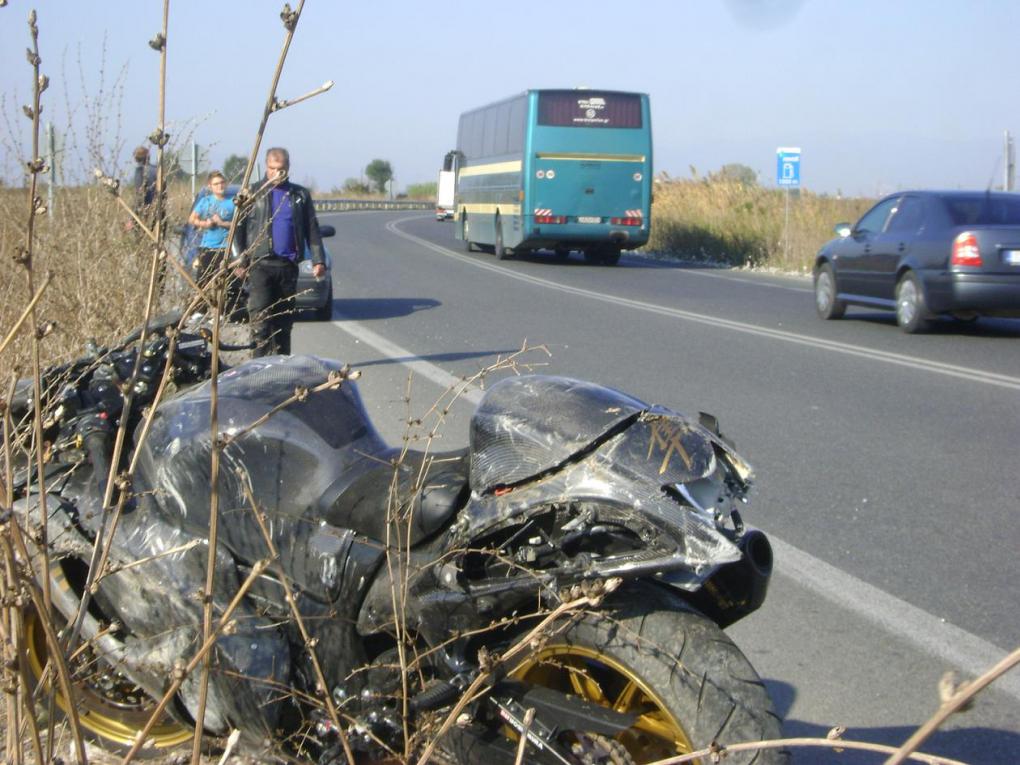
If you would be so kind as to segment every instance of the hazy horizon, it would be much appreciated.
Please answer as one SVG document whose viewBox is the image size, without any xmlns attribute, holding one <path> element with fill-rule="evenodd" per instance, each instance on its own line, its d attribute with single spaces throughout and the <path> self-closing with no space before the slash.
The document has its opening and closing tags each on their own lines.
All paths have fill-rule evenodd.
<svg viewBox="0 0 1020 765">
<path fill-rule="evenodd" d="M 802 147 L 802 187 L 811 191 L 873 196 L 906 187 L 983 188 L 1003 183 L 1003 131 L 1020 132 L 1020 104 L 1009 87 L 1020 4 L 1003 0 L 946 5 L 907 0 L 893 5 L 867 0 L 852 4 L 826 0 L 730 0 L 713 4 L 659 0 L 626 6 L 599 0 L 544 4 L 523 0 L 501 16 L 482 13 L 477 5 L 456 0 L 440 5 L 307 3 L 278 89 L 279 99 L 293 98 L 334 79 L 332 91 L 272 116 L 263 146 L 284 145 L 292 151 L 294 178 L 325 191 L 361 174 L 372 158 L 387 159 L 393 166 L 397 188 L 434 180 L 444 153 L 454 146 L 459 113 L 529 88 L 580 86 L 650 93 L 656 172 L 681 177 L 711 172 L 730 162 L 750 166 L 765 186 L 775 186 L 775 148 Z M 122 172 L 130 165 L 130 151 L 156 127 L 159 56 L 147 46 L 162 24 L 162 2 L 50 3 L 37 3 L 43 71 L 51 80 L 42 117 L 63 133 L 72 124 L 68 169 L 85 172 L 88 133 L 104 136 L 106 162 Z M 171 2 L 168 40 L 167 121 L 172 140 L 195 139 L 215 168 L 230 154 L 249 154 L 285 33 L 278 16 L 282 4 L 258 0 L 241 5 Z M 30 123 L 20 110 L 30 100 L 31 70 L 26 61 L 28 4 L 14 1 L 0 10 L 0 65 L 3 70 L 0 172 L 8 182 L 17 179 L 21 159 L 14 146 L 27 146 Z"/>
</svg>

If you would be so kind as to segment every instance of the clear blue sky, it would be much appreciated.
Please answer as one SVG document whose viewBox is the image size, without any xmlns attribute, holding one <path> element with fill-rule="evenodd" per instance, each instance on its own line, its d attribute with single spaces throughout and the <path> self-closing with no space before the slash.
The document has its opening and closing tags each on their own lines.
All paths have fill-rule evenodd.
<svg viewBox="0 0 1020 765">
<path fill-rule="evenodd" d="M 1018 80 L 1020 1 L 847 0 L 519 0 L 514 3 L 308 0 L 279 89 L 281 99 L 299 95 L 330 79 L 337 83 L 330 93 L 271 117 L 266 142 L 291 148 L 294 178 L 326 190 L 361 172 L 370 159 L 383 157 L 392 163 L 398 186 L 433 180 L 443 154 L 455 144 L 457 116 L 466 109 L 534 87 L 594 87 L 648 92 L 652 102 L 656 171 L 683 177 L 736 161 L 756 169 L 765 184 L 774 184 L 776 146 L 801 146 L 803 185 L 817 191 L 872 195 L 907 187 L 983 187 L 1001 182 L 1003 130 L 1020 133 Z M 29 9 L 38 8 L 44 71 L 52 78 L 45 114 L 62 130 L 73 108 L 79 157 L 85 153 L 87 126 L 95 124 L 126 169 L 130 150 L 156 126 L 158 57 L 146 44 L 161 25 L 162 2 L 154 1 L 11 0 L 0 12 L 1 174 L 17 172 L 9 138 L 12 126 L 24 142 L 29 122 L 19 113 L 29 94 L 30 72 L 24 56 Z M 216 167 L 230 153 L 248 154 L 284 35 L 278 14 L 283 2 L 175 0 L 170 7 L 167 115 L 175 139 L 192 134 Z M 81 104 L 96 100 L 103 68 L 106 108 L 91 117 Z"/>
</svg>

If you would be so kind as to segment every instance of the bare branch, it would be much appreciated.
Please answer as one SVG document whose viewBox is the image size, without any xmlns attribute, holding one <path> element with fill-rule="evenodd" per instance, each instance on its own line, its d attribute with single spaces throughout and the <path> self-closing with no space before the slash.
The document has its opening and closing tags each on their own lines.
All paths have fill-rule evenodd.
<svg viewBox="0 0 1020 765">
<path fill-rule="evenodd" d="M 1020 663 L 1020 647 L 1018 647 L 982 675 L 970 683 L 965 683 L 957 689 L 949 693 L 936 713 L 924 724 L 886 761 L 885 765 L 897 765 L 918 748 L 946 719 L 969 703 L 977 694 L 999 677 Z"/>
</svg>

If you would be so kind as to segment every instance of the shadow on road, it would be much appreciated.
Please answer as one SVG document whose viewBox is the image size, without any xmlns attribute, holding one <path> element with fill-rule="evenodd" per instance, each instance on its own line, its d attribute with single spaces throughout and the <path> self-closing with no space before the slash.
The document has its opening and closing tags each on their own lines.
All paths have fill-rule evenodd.
<svg viewBox="0 0 1020 765">
<path fill-rule="evenodd" d="M 638 258 L 628 259 L 625 252 L 618 266 L 607 266 L 588 263 L 580 252 L 573 252 L 568 258 L 564 258 L 551 251 L 526 251 L 512 255 L 512 260 L 550 266 L 573 267 L 581 267 L 611 270 L 615 268 L 640 268 L 647 267 L 644 260 Z"/>
<path fill-rule="evenodd" d="M 1020 751 L 1020 733 L 984 727 L 958 727 L 937 731 L 921 745 L 921 751 L 927 754 L 953 759 L 973 765 L 998 765 L 1015 761 L 1016 753 Z M 825 738 L 831 728 L 842 723 L 835 719 L 830 727 L 786 717 L 796 697 L 796 688 L 782 681 L 766 679 L 765 683 L 778 714 L 784 719 L 783 734 L 786 738 L 806 737 Z M 844 765 L 873 765 L 884 760 L 884 756 L 872 752 L 845 750 L 838 754 L 832 749 L 821 747 L 799 748 L 792 751 L 794 765 L 829 765 L 834 762 Z M 843 739 L 897 747 L 907 740 L 925 720 L 918 720 L 916 725 L 903 725 L 880 727 L 849 727 Z M 955 717 L 949 719 L 949 724 L 966 718 Z"/>
<path fill-rule="evenodd" d="M 452 362 L 482 358 L 494 363 L 498 357 L 504 358 L 518 352 L 521 348 L 510 348 L 470 352 L 442 353 L 419 356 L 411 356 L 383 358 L 356 363 L 356 368 L 394 364 L 398 365 L 420 360 L 437 364 L 443 362 Z"/>
<path fill-rule="evenodd" d="M 337 319 L 362 320 L 377 320 L 407 316 L 418 311 L 438 307 L 442 303 L 430 298 L 392 298 L 352 299 L 345 298 L 333 301 L 335 306 L 338 302 L 343 315 Z"/>
<path fill-rule="evenodd" d="M 994 317 L 981 317 L 972 321 L 960 321 L 949 318 L 939 318 L 933 321 L 929 330 L 925 334 L 936 336 L 967 336 L 1014 339 L 1020 337 L 1020 320 Z M 894 313 L 885 311 L 865 312 L 856 312 L 850 311 L 841 321 L 857 321 L 873 324 L 884 324 L 896 329 L 896 321 Z"/>
</svg>

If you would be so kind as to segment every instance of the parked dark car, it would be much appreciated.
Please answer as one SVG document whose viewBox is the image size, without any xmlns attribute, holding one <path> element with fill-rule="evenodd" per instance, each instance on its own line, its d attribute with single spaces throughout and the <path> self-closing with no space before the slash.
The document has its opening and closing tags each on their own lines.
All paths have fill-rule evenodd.
<svg viewBox="0 0 1020 765">
<path fill-rule="evenodd" d="M 322 279 L 317 280 L 312 273 L 311 253 L 306 250 L 305 257 L 299 264 L 296 300 L 296 308 L 300 311 L 311 311 L 317 320 L 328 321 L 332 316 L 333 288 L 332 265 L 332 257 L 328 249 L 324 246 L 326 273 Z M 194 262 L 202 232 L 186 223 L 180 230 L 180 242 L 179 249 L 181 260 L 186 267 L 191 268 Z M 320 225 L 320 233 L 323 238 L 333 237 L 336 229 L 330 225 Z M 247 292 L 247 285 L 240 285 L 240 296 L 228 297 L 228 304 L 239 299 L 242 306 Z M 193 210 L 199 200 L 210 193 L 207 187 L 197 193 L 191 208 Z M 230 185 L 226 191 L 226 196 L 232 199 L 240 188 L 236 185 Z"/>
<path fill-rule="evenodd" d="M 887 196 L 874 205 L 853 227 L 843 222 L 834 227 L 839 237 L 824 245 L 817 255 L 814 270 L 816 308 L 822 319 L 840 319 L 850 304 L 896 311 L 897 324 L 908 333 L 924 331 L 935 316 L 949 316 L 968 322 L 980 316 L 1020 316 L 1020 194 L 996 192 L 932 191 L 907 191 Z"/>
</svg>

